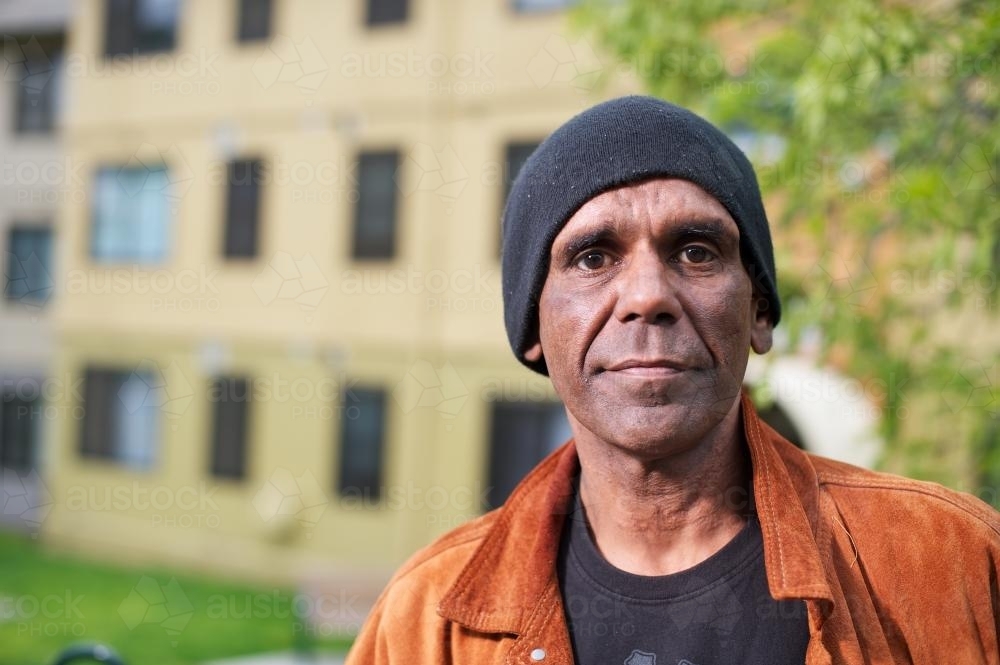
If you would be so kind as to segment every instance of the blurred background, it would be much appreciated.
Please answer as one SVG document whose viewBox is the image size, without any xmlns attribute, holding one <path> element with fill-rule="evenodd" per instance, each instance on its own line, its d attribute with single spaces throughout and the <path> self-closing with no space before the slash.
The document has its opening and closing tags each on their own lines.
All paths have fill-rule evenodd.
<svg viewBox="0 0 1000 665">
<path fill-rule="evenodd" d="M 835 8 L 813 2 L 478 0 L 6 0 L 0 2 L 4 81 L 0 91 L 0 242 L 3 246 L 3 300 L 0 304 L 0 663 L 46 664 L 71 643 L 106 642 L 129 663 L 289 662 L 300 656 L 337 662 L 393 569 L 436 536 L 500 504 L 525 472 L 569 436 L 565 415 L 547 379 L 517 366 L 503 336 L 499 257 L 500 217 L 511 182 L 534 147 L 557 126 L 597 100 L 646 92 L 692 107 L 726 129 L 755 162 L 772 224 L 784 310 L 774 352 L 752 359 L 746 381 L 767 420 L 796 444 L 824 456 L 944 483 L 1000 506 L 997 267 L 1000 263 L 1000 7 L 990 2 L 845 0 Z"/>
</svg>

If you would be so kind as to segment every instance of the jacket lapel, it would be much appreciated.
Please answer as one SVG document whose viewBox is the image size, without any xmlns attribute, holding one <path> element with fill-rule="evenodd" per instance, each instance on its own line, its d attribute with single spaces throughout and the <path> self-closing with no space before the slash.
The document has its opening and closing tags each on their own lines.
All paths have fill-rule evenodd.
<svg viewBox="0 0 1000 665">
<path fill-rule="evenodd" d="M 439 605 L 438 614 L 476 632 L 513 635 L 519 638 L 508 656 L 509 662 L 532 662 L 531 653 L 537 649 L 545 649 L 545 663 L 571 662 L 572 658 L 557 578 L 556 563 L 564 520 L 571 508 L 573 478 L 580 467 L 572 440 L 541 462 L 518 486 L 497 514 L 496 522 Z M 811 639 L 808 663 L 825 663 L 831 661 L 818 636 L 826 617 L 832 612 L 833 598 L 817 543 L 819 486 L 807 454 L 782 439 L 760 420 L 746 391 L 741 397 L 744 432 L 751 459 L 755 503 L 763 534 L 766 570 L 770 592 L 777 599 L 805 599 L 808 605 Z"/>
<path fill-rule="evenodd" d="M 565 517 L 570 509 L 573 490 L 572 479 L 579 468 L 574 446 L 572 440 L 545 459 L 518 485 L 503 507 L 498 510 L 496 522 L 439 605 L 438 614 L 478 632 L 525 635 L 539 617 L 540 605 L 559 600 L 556 565 L 561 532 Z"/>
<path fill-rule="evenodd" d="M 763 535 L 766 573 L 770 592 L 775 599 L 803 599 L 807 605 L 810 637 L 806 663 L 817 665 L 831 663 L 831 656 L 823 645 L 821 632 L 826 619 L 833 613 L 834 597 L 827 578 L 818 543 L 830 538 L 821 531 L 819 482 L 814 469 L 806 453 L 784 439 L 761 421 L 746 391 L 741 396 L 744 433 L 751 460 L 754 497 Z"/>
</svg>

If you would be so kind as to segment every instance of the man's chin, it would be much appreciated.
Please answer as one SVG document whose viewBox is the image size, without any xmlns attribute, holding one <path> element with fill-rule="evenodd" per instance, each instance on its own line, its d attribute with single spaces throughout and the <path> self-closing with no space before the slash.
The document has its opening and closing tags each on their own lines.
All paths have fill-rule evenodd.
<svg viewBox="0 0 1000 665">
<path fill-rule="evenodd" d="M 685 449 L 707 437 L 738 408 L 739 394 L 721 397 L 703 390 L 691 395 L 670 395 L 665 398 L 661 395 L 646 393 L 636 397 L 618 392 L 610 394 L 605 393 L 602 403 L 600 422 L 592 422 L 592 432 L 605 441 L 625 450 L 652 452 L 660 452 Z"/>
<path fill-rule="evenodd" d="M 614 415 L 598 425 L 596 434 L 607 443 L 642 456 L 669 454 L 679 452 L 688 448 L 706 435 L 721 419 L 716 415 L 705 411 L 704 407 L 670 403 L 653 406 L 620 406 L 613 409 Z"/>
</svg>

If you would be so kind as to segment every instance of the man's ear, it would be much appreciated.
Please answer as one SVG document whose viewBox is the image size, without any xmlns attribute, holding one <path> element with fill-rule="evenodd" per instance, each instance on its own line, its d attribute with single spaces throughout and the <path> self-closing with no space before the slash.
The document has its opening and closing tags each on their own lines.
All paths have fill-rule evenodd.
<svg viewBox="0 0 1000 665">
<path fill-rule="evenodd" d="M 524 351 L 524 355 L 527 360 L 531 362 L 537 362 L 541 360 L 543 356 L 541 342 L 537 341 Z"/>
<path fill-rule="evenodd" d="M 773 341 L 773 324 L 770 313 L 770 302 L 767 298 L 762 297 L 755 293 L 754 296 L 755 307 L 754 318 L 751 325 L 751 347 L 758 354 L 762 354 L 766 353 L 771 349 Z"/>
</svg>

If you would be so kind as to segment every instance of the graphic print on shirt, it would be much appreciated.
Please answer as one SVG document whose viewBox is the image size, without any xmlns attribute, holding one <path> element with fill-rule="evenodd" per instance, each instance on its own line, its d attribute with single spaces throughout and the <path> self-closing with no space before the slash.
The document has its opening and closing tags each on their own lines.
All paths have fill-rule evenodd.
<svg viewBox="0 0 1000 665">
<path fill-rule="evenodd" d="M 656 665 L 656 655 L 653 653 L 649 653 L 636 649 L 624 660 L 624 665 Z"/>
<path fill-rule="evenodd" d="M 712 587 L 712 580 L 693 577 L 690 583 L 694 586 L 703 586 L 707 589 L 700 603 L 694 605 L 680 604 L 669 607 L 666 612 L 673 622 L 677 630 L 692 632 L 698 630 L 710 631 L 721 646 L 727 646 L 734 631 L 744 614 L 744 606 L 730 584 L 717 583 Z"/>
<path fill-rule="evenodd" d="M 624 665 L 656 665 L 656 657 L 655 653 L 649 653 L 636 649 L 624 660 Z M 697 665 L 687 659 L 683 659 L 678 661 L 677 665 Z"/>
</svg>

